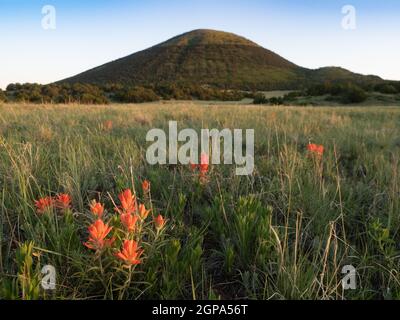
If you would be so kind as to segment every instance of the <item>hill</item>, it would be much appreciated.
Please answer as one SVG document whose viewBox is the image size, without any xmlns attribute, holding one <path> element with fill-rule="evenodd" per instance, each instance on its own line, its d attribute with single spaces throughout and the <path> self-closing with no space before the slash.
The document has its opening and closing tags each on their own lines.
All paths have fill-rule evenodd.
<svg viewBox="0 0 400 320">
<path fill-rule="evenodd" d="M 142 86 L 159 84 L 176 85 L 207 85 L 219 88 L 239 89 L 248 90 L 256 89 L 261 90 L 276 90 L 295 89 L 328 81 L 353 81 L 359 83 L 376 83 L 382 80 L 378 77 L 358 75 L 344 69 L 331 67 L 314 70 L 303 68 L 266 49 L 247 39 L 231 33 L 211 30 L 195 30 L 178 36 L 150 48 L 92 69 L 70 78 L 60 81 L 64 83 L 86 83 L 100 85 L 115 83 L 126 85 L 137 85 Z"/>
</svg>

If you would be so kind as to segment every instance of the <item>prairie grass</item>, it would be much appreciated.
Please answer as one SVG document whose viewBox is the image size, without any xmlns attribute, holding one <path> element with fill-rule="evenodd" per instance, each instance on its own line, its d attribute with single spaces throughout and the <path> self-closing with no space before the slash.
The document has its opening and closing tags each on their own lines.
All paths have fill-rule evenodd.
<svg viewBox="0 0 400 320">
<path fill-rule="evenodd" d="M 135 105 L 87 106 L 70 105 L 62 106 L 0 105 L 0 298 L 23 299 L 373 299 L 400 299 L 400 234 L 400 108 L 365 108 L 271 107 L 212 105 L 179 102 Z M 207 183 L 202 183 L 190 169 L 184 166 L 149 166 L 145 159 L 147 130 L 154 128 L 168 129 L 168 120 L 178 121 L 178 129 L 225 128 L 255 129 L 255 171 L 250 177 L 235 176 L 234 165 L 211 166 Z M 114 220 L 113 203 L 120 192 L 127 188 L 135 189 L 141 202 L 146 200 L 140 190 L 141 182 L 146 179 L 151 182 L 151 202 L 154 213 L 161 213 L 167 220 L 165 231 L 150 244 L 145 243 L 143 261 L 133 272 L 122 267 L 113 258 L 99 258 L 81 243 L 86 242 L 90 200 L 103 200 L 108 211 L 107 217 Z M 72 196 L 71 214 L 38 216 L 34 204 L 35 199 L 63 192 Z M 47 292 L 40 287 L 41 269 L 45 265 L 53 265 L 57 271 L 56 290 Z M 357 268 L 357 290 L 343 290 L 341 270 L 347 264 Z M 326 146 L 322 160 L 310 156 L 306 148 L 310 142 Z"/>
</svg>

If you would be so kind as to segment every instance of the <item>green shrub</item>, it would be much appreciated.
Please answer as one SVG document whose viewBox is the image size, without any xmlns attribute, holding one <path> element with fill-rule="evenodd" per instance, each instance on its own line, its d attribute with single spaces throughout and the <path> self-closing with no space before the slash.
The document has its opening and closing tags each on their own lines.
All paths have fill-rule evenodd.
<svg viewBox="0 0 400 320">
<path fill-rule="evenodd" d="M 385 94 L 395 94 L 399 92 L 400 92 L 394 85 L 390 84 L 387 84 L 383 83 L 385 84 L 380 84 L 375 86 L 375 91 Z"/>
<path fill-rule="evenodd" d="M 356 103 L 360 103 L 365 101 L 367 99 L 367 95 L 366 92 L 359 87 L 355 86 L 354 86 L 347 88 L 345 92 L 342 96 L 342 102 L 346 104 Z"/>
<path fill-rule="evenodd" d="M 254 96 L 254 99 L 253 103 L 256 104 L 267 104 L 268 102 L 268 98 L 267 100 L 265 96 L 264 95 L 264 94 L 259 93 Z"/>
<path fill-rule="evenodd" d="M 157 101 L 160 99 L 159 98 L 155 92 L 151 89 L 149 89 L 141 87 L 133 87 L 135 88 L 124 89 L 116 93 L 115 97 L 118 101 L 128 103 L 141 103 L 148 102 Z"/>
<path fill-rule="evenodd" d="M 283 105 L 284 103 L 284 99 L 281 97 L 273 97 L 269 99 L 269 103 L 272 105 Z"/>
</svg>

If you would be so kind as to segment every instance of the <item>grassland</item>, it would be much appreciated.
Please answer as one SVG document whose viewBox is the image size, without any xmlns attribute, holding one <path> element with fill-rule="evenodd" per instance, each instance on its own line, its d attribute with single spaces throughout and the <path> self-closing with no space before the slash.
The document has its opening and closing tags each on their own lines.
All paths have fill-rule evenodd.
<svg viewBox="0 0 400 320">
<path fill-rule="evenodd" d="M 400 299 L 399 259 L 400 255 L 400 108 L 336 108 L 274 107 L 211 105 L 179 102 L 163 104 L 96 106 L 57 106 L 1 105 L 0 113 L 0 298 L 27 299 L 180 299 Z M 211 166 L 207 182 L 201 182 L 192 170 L 184 166 L 149 166 L 145 160 L 147 130 L 154 128 L 167 128 L 169 120 L 177 120 L 179 128 L 255 128 L 255 171 L 251 177 L 236 177 L 233 166 Z M 144 250 L 141 263 L 133 268 L 125 268 L 109 253 L 96 254 L 81 244 L 88 239 L 87 228 L 92 218 L 88 204 L 93 198 L 104 203 L 108 211 L 104 219 L 111 222 L 117 219 L 113 207 L 119 193 L 126 188 L 135 189 L 139 200 L 167 219 L 165 230 L 153 234 L 150 225 L 140 244 Z M 72 196 L 72 208 L 66 213 L 51 212 L 41 215 L 36 212 L 34 200 L 61 192 Z M 41 266 L 52 264 L 57 272 L 55 291 L 43 291 L 39 284 Z M 341 270 L 347 264 L 357 268 L 357 289 L 343 291 Z M 325 145 L 323 158 L 313 157 L 306 151 L 309 142 Z M 140 185 L 145 178 L 151 182 L 151 197 L 142 193 Z M 123 239 L 117 238 L 116 248 Z"/>
</svg>

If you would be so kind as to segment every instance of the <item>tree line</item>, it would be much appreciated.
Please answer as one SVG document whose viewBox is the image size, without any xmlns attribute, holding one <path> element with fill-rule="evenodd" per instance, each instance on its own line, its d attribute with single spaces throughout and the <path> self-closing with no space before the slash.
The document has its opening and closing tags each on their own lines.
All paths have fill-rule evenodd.
<svg viewBox="0 0 400 320">
<path fill-rule="evenodd" d="M 112 84 L 100 86 L 80 83 L 72 84 L 65 83 L 44 85 L 28 83 L 22 84 L 16 83 L 8 85 L 5 91 L 0 90 L 0 101 L 7 102 L 66 104 L 72 103 L 83 104 L 106 104 L 115 102 L 124 103 L 140 103 L 157 101 L 162 100 L 200 100 L 239 101 L 249 95 L 244 92 L 235 90 L 226 90 L 203 86 L 188 85 L 188 86 L 165 85 L 149 86 L 145 87 L 137 86 L 125 86 L 118 84 Z"/>
<path fill-rule="evenodd" d="M 324 100 L 347 104 L 360 103 L 365 101 L 371 93 L 375 92 L 383 94 L 400 94 L 400 82 L 394 82 L 387 81 L 373 85 L 362 85 L 351 82 L 334 83 L 328 82 L 312 86 L 304 90 L 291 92 L 281 97 L 266 98 L 264 94 L 257 93 L 254 98 L 254 104 L 260 104 L 279 105 L 290 104 L 298 98 L 305 97 L 310 97 L 327 96 Z"/>
<path fill-rule="evenodd" d="M 378 84 L 370 85 L 361 85 L 350 82 L 344 83 L 337 83 L 325 82 L 300 91 L 294 91 L 281 97 L 266 98 L 263 93 L 224 89 L 203 85 L 184 85 L 164 84 L 144 86 L 127 86 L 119 84 L 98 85 L 78 83 L 74 84 L 63 83 L 43 85 L 32 83 L 21 84 L 17 83 L 8 85 L 5 91 L 0 89 L 0 102 L 9 102 L 61 104 L 67 104 L 71 103 L 82 104 L 134 103 L 141 103 L 165 100 L 241 101 L 245 98 L 252 98 L 255 104 L 262 104 L 281 105 L 290 103 L 301 97 L 327 96 L 326 100 L 335 101 L 345 104 L 360 103 L 366 100 L 371 92 L 378 92 L 384 94 L 400 94 L 400 82 L 386 81 Z"/>
</svg>

